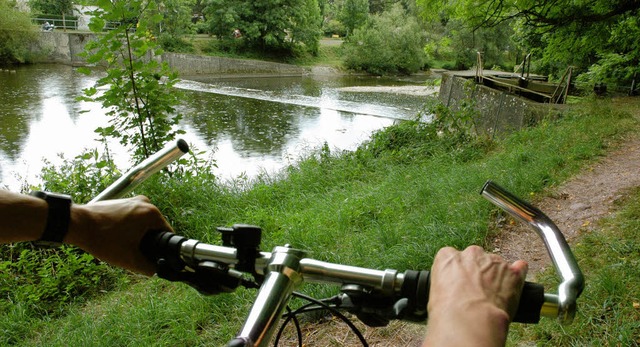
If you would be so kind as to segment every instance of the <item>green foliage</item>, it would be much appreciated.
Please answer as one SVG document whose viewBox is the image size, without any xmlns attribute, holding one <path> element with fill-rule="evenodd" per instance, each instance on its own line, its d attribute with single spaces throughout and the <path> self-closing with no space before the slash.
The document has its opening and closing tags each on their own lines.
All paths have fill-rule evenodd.
<svg viewBox="0 0 640 347">
<path fill-rule="evenodd" d="M 149 15 L 153 15 L 158 14 L 162 16 L 160 21 L 154 31 L 158 36 L 162 34 L 169 34 L 170 36 L 179 37 L 183 35 L 191 33 L 191 19 L 192 15 L 191 10 L 192 0 L 162 0 L 155 9 L 149 9 Z"/>
<path fill-rule="evenodd" d="M 163 50 L 169 52 L 192 53 L 196 50 L 195 49 L 192 43 L 187 41 L 181 37 L 172 35 L 167 33 L 159 34 L 158 41 L 159 45 L 161 46 Z"/>
<path fill-rule="evenodd" d="M 442 22 L 438 21 L 427 24 L 427 43 L 424 48 L 431 66 L 436 61 L 445 61 L 447 65 L 443 68 L 455 70 L 466 70 L 477 64 L 477 52 L 482 52 L 484 68 L 490 68 L 494 66 L 498 66 L 508 70 L 513 67 L 517 50 L 511 39 L 513 31 L 507 23 L 503 23 L 494 27 L 472 30 L 462 21 L 458 19 L 449 19 Z"/>
<path fill-rule="evenodd" d="M 240 41 L 249 49 L 253 50 L 282 52 L 282 54 L 290 54 L 299 49 L 313 53 L 317 51 L 321 33 L 322 18 L 317 0 L 254 1 L 246 0 L 239 1 L 233 0 L 211 0 L 205 9 L 210 25 L 210 30 L 218 39 L 226 41 Z M 237 28 L 243 37 L 239 38 L 234 37 L 234 32 Z"/>
<path fill-rule="evenodd" d="M 591 85 L 602 82 L 617 85 L 628 85 L 635 74 L 640 74 L 640 43 L 637 39 L 640 35 L 640 19 L 636 16 L 631 16 L 614 23 L 609 24 L 608 28 L 604 26 L 600 27 L 599 30 L 609 29 L 609 35 L 600 38 L 596 43 L 594 49 L 596 53 L 596 62 L 592 65 L 588 67 L 588 71 L 584 74 L 580 76 L 580 81 Z"/>
<path fill-rule="evenodd" d="M 101 32 L 107 23 L 119 23 L 97 40 L 88 43 L 83 54 L 91 64 L 106 64 L 106 74 L 97 81 L 95 86 L 84 90 L 82 100 L 102 102 L 103 107 L 108 109 L 107 114 L 110 118 L 110 126 L 96 130 L 104 137 L 117 138 L 123 145 L 133 147 L 133 158 L 146 158 L 162 148 L 165 143 L 173 139 L 180 131 L 175 128 L 181 118 L 175 108 L 179 103 L 179 94 L 173 87 L 177 81 L 177 74 L 171 70 L 166 62 L 160 63 L 155 57 L 163 53 L 149 30 L 156 26 L 162 18 L 159 14 L 148 15 L 147 9 L 156 7 L 153 2 L 138 0 L 112 2 L 107 0 L 97 1 L 99 8 L 94 13 L 90 26 L 92 31 Z M 109 87 L 103 92 L 98 92 L 99 87 Z M 90 73 L 89 69 L 81 69 L 81 72 Z"/>
<path fill-rule="evenodd" d="M 72 0 L 29 0 L 29 4 L 31 8 L 39 11 L 46 14 L 59 14 L 63 15 L 72 14 L 74 1 Z"/>
<path fill-rule="evenodd" d="M 407 15 L 400 5 L 396 4 L 391 10 L 379 15 L 371 16 L 367 24 L 356 30 L 343 45 L 345 49 L 343 53 L 345 66 L 350 69 L 369 72 L 373 74 L 382 75 L 386 73 L 399 73 L 408 74 L 416 72 L 424 66 L 425 56 L 423 49 L 424 42 L 420 27 L 414 17 Z"/>
<path fill-rule="evenodd" d="M 37 40 L 37 33 L 36 29 L 32 24 L 28 13 L 22 12 L 15 8 L 15 2 L 10 0 L 0 0 L 0 65 L 16 63 L 23 63 L 28 61 L 30 57 L 29 49 L 29 45 Z"/>
<path fill-rule="evenodd" d="M 66 159 L 61 155 L 63 161 L 59 166 L 55 166 L 47 162 L 40 175 L 41 180 L 44 182 L 44 190 L 48 191 L 65 193 L 71 195 L 75 203 L 86 203 L 89 201 L 119 177 L 120 172 L 110 158 L 100 155 L 96 149 L 85 151 L 71 160 Z"/>
<path fill-rule="evenodd" d="M 369 4 L 368 0 L 343 0 L 341 8 L 338 9 L 338 19 L 345 27 L 347 36 L 351 35 L 354 31 L 356 29 L 364 25 L 368 19 L 369 11 Z"/>
<path fill-rule="evenodd" d="M 326 21 L 323 25 L 323 31 L 326 37 L 327 36 L 338 35 L 342 37 L 346 35 L 346 27 L 340 21 L 333 19 L 331 19 Z"/>
<path fill-rule="evenodd" d="M 417 4 L 424 18 L 432 22 L 438 21 L 445 23 L 454 20 L 464 23 L 468 31 L 475 33 L 481 28 L 494 28 L 507 24 L 512 26 L 516 32 L 512 39 L 522 51 L 533 54 L 534 60 L 532 66 L 536 72 L 559 78 L 568 66 L 574 66 L 577 73 L 587 72 L 595 64 L 590 74 L 582 79 L 591 83 L 604 81 L 596 78 L 623 84 L 629 83 L 633 73 L 640 71 L 640 58 L 637 38 L 640 33 L 638 18 L 640 5 L 637 1 L 617 0 L 603 0 L 585 1 L 564 0 L 558 1 L 518 0 L 478 1 L 470 0 L 447 2 L 436 0 L 418 0 Z M 504 41 L 503 37 L 496 37 L 491 40 L 496 43 Z"/>
</svg>

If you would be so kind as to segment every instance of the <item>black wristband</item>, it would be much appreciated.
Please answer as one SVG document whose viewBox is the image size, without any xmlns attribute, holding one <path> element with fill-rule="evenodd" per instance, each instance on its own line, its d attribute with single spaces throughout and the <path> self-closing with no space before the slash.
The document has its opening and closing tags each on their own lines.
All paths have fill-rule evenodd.
<svg viewBox="0 0 640 347">
<path fill-rule="evenodd" d="M 39 240 L 34 242 L 35 245 L 42 247 L 56 247 L 60 246 L 69 229 L 72 199 L 67 195 L 51 193 L 39 191 L 32 191 L 30 195 L 40 198 L 46 201 L 48 205 L 48 211 L 45 229 Z"/>
</svg>

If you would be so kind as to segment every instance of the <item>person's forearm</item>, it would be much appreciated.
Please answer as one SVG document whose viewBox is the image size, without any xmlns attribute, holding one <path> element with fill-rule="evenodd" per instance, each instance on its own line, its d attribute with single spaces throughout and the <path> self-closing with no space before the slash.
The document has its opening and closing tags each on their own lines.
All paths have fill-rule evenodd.
<svg viewBox="0 0 640 347">
<path fill-rule="evenodd" d="M 113 265 L 151 276 L 156 271 L 156 265 L 141 253 L 139 245 L 142 239 L 148 232 L 163 231 L 173 232 L 173 230 L 156 206 L 150 203 L 149 199 L 143 196 L 138 196 L 133 198 L 109 200 L 86 205 L 72 204 L 70 208 L 69 224 L 62 241 L 80 248 L 96 257 Z M 0 189 L 0 243 L 7 243 L 40 240 L 47 226 L 49 207 L 45 200 L 27 195 L 13 193 Z"/>
<path fill-rule="evenodd" d="M 33 241 L 39 239 L 45 228 L 48 210 L 47 204 L 44 200 L 26 195 L 18 194 L 4 190 L 0 190 L 0 243 L 6 243 L 26 241 Z"/>
</svg>

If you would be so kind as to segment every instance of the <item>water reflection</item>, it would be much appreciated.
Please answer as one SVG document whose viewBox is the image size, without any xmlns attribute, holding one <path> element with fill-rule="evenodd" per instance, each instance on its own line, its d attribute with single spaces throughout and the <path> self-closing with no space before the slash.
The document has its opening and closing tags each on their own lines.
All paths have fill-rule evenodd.
<svg viewBox="0 0 640 347">
<path fill-rule="evenodd" d="M 180 110 L 185 116 L 180 127 L 187 132 L 185 139 L 199 149 L 204 150 L 217 161 L 219 177 L 229 178 L 244 174 L 254 176 L 263 170 L 272 171 L 287 165 L 312 148 L 317 148 L 326 142 L 332 149 L 353 149 L 374 131 L 391 124 L 398 119 L 405 119 L 415 116 L 425 97 L 377 93 L 342 92 L 340 87 L 362 85 L 398 84 L 398 81 L 383 81 L 379 79 L 298 77 L 288 78 L 236 79 L 184 81 L 179 84 L 185 101 Z M 14 74 L 0 72 L 0 170 L 2 179 L 0 186 L 18 187 L 21 183 L 16 174 L 32 183 L 42 167 L 42 157 L 59 164 L 58 153 L 63 153 L 70 159 L 86 148 L 101 147 L 95 140 L 94 129 L 107 123 L 100 105 L 75 101 L 83 89 L 93 85 L 95 77 L 82 75 L 70 67 L 57 65 L 20 66 Z M 118 165 L 125 168 L 129 165 L 127 151 L 114 141 L 109 147 Z"/>
</svg>

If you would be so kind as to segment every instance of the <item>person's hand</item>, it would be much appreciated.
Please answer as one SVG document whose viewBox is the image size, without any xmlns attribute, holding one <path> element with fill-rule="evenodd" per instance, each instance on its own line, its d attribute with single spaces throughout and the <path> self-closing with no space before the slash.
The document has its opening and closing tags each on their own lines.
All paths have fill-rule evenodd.
<svg viewBox="0 0 640 347">
<path fill-rule="evenodd" d="M 156 207 L 144 196 L 138 196 L 133 198 L 112 200 L 85 205 L 72 205 L 70 230 L 64 241 L 73 244 L 106 262 L 129 270 L 151 276 L 155 271 L 155 265 L 144 256 L 139 249 L 140 240 L 147 232 L 156 230 L 172 231 L 171 227 Z"/>
<path fill-rule="evenodd" d="M 477 246 L 471 246 L 461 252 L 449 247 L 441 249 L 436 256 L 431 271 L 431 283 L 428 307 L 429 318 L 427 336 L 423 346 L 470 346 L 501 346 L 505 343 L 509 324 L 516 312 L 527 271 L 527 263 L 523 261 L 508 263 L 498 255 L 485 253 L 483 249 Z"/>
</svg>

